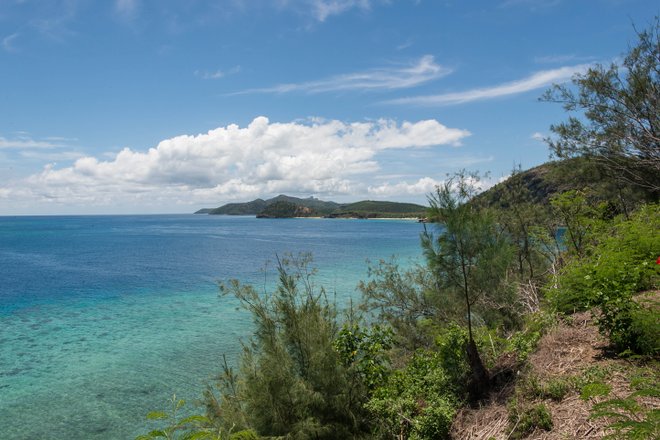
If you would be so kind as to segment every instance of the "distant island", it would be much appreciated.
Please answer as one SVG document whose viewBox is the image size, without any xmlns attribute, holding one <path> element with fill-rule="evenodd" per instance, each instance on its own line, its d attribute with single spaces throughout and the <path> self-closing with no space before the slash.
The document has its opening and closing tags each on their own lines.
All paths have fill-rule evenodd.
<svg viewBox="0 0 660 440">
<path fill-rule="evenodd" d="M 223 215 L 254 215 L 258 218 L 284 218 L 307 217 L 340 218 L 357 218 L 361 219 L 380 218 L 416 218 L 421 219 L 426 216 L 427 207 L 418 204 L 383 201 L 374 201 L 368 200 L 347 204 L 342 204 L 330 201 L 323 201 L 314 197 L 300 198 L 283 195 L 278 196 L 267 200 L 259 199 L 243 203 L 231 203 L 215 208 L 207 208 L 198 210 L 195 214 Z"/>
</svg>

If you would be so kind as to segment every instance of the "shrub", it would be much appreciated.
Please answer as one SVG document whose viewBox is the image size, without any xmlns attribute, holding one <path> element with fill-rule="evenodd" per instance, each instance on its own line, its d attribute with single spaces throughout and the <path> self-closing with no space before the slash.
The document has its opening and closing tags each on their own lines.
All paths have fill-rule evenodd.
<svg viewBox="0 0 660 440">
<path fill-rule="evenodd" d="M 376 420 L 375 427 L 377 433 L 387 438 L 399 436 L 411 439 L 448 439 L 449 432 L 459 401 L 452 391 L 456 386 L 443 366 L 443 359 L 439 353 L 428 351 L 418 351 L 404 369 L 395 371 L 390 375 L 386 384 L 375 391 L 367 406 Z"/>
<path fill-rule="evenodd" d="M 525 406 L 518 403 L 517 399 L 514 398 L 508 405 L 509 415 L 509 424 L 510 430 L 509 438 L 514 439 L 521 439 L 526 437 L 537 429 L 541 429 L 549 432 L 553 426 L 552 418 L 548 409 L 543 403 L 531 406 Z"/>
<path fill-rule="evenodd" d="M 653 315 L 657 315 L 657 304 L 643 305 L 634 298 L 638 292 L 658 286 L 660 278 L 660 265 L 655 264 L 660 243 L 660 204 L 644 206 L 628 220 L 617 219 L 601 232 L 593 233 L 592 245 L 583 251 L 585 256 L 571 261 L 561 272 L 557 289 L 551 289 L 550 300 L 559 312 L 566 312 L 598 306 L 600 310 L 598 324 L 601 331 L 609 336 L 614 345 L 620 349 L 645 354 L 658 353 L 658 325 Z"/>
<path fill-rule="evenodd" d="M 279 286 L 271 295 L 263 295 L 250 286 L 244 286 L 235 281 L 224 287 L 224 292 L 235 296 L 252 314 L 256 330 L 250 342 L 245 344 L 238 376 L 226 371 L 219 384 L 220 396 L 218 400 L 211 391 L 206 393 L 206 405 L 215 424 L 224 428 L 253 429 L 260 435 L 301 439 L 312 438 L 317 439 L 350 438 L 362 435 L 370 429 L 365 406 L 369 393 L 361 375 L 353 373 L 350 365 L 343 363 L 335 344 L 340 333 L 336 307 L 328 301 L 323 289 L 315 289 L 312 280 L 313 270 L 307 269 L 311 257 L 304 256 L 281 260 L 279 267 Z M 369 348 L 366 360 L 378 360 L 379 346 L 358 340 L 360 351 Z M 377 379 L 381 369 L 365 371 Z"/>
</svg>

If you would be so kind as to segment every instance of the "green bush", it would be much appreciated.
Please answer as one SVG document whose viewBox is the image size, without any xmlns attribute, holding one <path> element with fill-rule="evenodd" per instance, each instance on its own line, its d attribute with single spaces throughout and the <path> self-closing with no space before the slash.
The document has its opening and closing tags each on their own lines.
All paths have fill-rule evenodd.
<svg viewBox="0 0 660 440">
<path fill-rule="evenodd" d="M 376 434 L 386 438 L 400 437 L 420 440 L 427 439 L 444 439 L 448 437 L 454 415 L 460 402 L 452 391 L 456 385 L 443 366 L 442 356 L 438 352 L 418 351 L 404 369 L 395 371 L 390 375 L 386 384 L 375 391 L 367 406 L 375 419 Z"/>
<path fill-rule="evenodd" d="M 583 250 L 584 257 L 574 259 L 562 269 L 556 289 L 550 289 L 549 297 L 556 310 L 565 313 L 597 306 L 599 310 L 598 324 L 601 331 L 609 336 L 614 345 L 623 351 L 627 350 L 643 354 L 653 354 L 658 352 L 658 325 L 653 318 L 657 316 L 658 304 L 643 305 L 634 298 L 639 292 L 657 287 L 660 279 L 660 265 L 655 264 L 660 247 L 660 205 L 645 205 L 629 219 L 617 219 L 599 232 L 593 232 L 588 243 L 594 243 Z"/>
<path fill-rule="evenodd" d="M 380 353 L 386 343 L 384 336 L 377 332 L 354 340 L 349 329 L 343 335 L 347 347 L 356 342 L 354 359 L 343 359 L 335 344 L 341 334 L 335 305 L 329 302 L 323 289 L 316 289 L 312 281 L 314 271 L 307 268 L 311 257 L 305 255 L 281 260 L 278 268 L 280 278 L 276 291 L 269 295 L 264 295 L 252 287 L 239 284 L 236 280 L 224 286 L 224 293 L 234 295 L 253 316 L 255 332 L 251 340 L 244 344 L 239 373 L 235 376 L 227 367 L 218 384 L 219 398 L 212 392 L 205 393 L 207 410 L 212 421 L 226 431 L 230 429 L 244 430 L 250 428 L 262 436 L 320 440 L 326 439 L 359 437 L 370 430 L 367 411 L 364 407 L 370 393 L 364 379 L 378 381 L 382 373 Z M 365 367 L 362 374 L 356 374 L 352 360 Z"/>
<path fill-rule="evenodd" d="M 541 429 L 549 432 L 553 427 L 552 418 L 548 409 L 543 403 L 531 406 L 521 405 L 515 398 L 508 404 L 509 416 L 509 425 L 510 433 L 508 438 L 515 439 L 523 439 L 537 429 Z"/>
<path fill-rule="evenodd" d="M 244 430 L 236 432 L 230 435 L 229 440 L 257 440 L 260 438 L 259 437 L 255 431 L 251 430 Z"/>
</svg>

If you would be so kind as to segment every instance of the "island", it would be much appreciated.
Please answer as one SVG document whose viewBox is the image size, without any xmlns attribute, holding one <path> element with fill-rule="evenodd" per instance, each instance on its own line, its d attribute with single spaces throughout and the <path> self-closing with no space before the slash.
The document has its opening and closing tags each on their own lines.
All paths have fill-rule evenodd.
<svg viewBox="0 0 660 440">
<path fill-rule="evenodd" d="M 423 219 L 426 215 L 427 207 L 418 204 L 387 201 L 377 201 L 367 200 L 346 204 L 342 204 L 331 201 L 324 201 L 314 197 L 300 198 L 284 195 L 265 200 L 259 198 L 249 202 L 241 203 L 231 203 L 215 208 L 206 208 L 198 210 L 194 214 L 223 215 L 253 215 L 259 218 L 292 218 L 305 217 L 370 219 L 379 218 L 400 218 Z"/>
</svg>

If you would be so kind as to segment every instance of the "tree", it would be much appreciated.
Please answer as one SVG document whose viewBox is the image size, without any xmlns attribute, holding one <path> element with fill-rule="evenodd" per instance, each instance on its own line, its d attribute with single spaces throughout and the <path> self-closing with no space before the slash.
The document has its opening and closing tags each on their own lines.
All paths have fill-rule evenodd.
<svg viewBox="0 0 660 440">
<path fill-rule="evenodd" d="M 238 376 L 233 374 L 227 367 L 219 383 L 220 398 L 208 391 L 205 396 L 209 417 L 215 424 L 228 429 L 254 429 L 260 436 L 305 439 L 357 438 L 369 430 L 368 419 L 364 405 L 368 398 L 368 390 L 364 382 L 365 375 L 372 379 L 379 373 L 379 369 L 353 371 L 352 362 L 348 362 L 336 348 L 336 341 L 341 334 L 335 305 L 329 302 L 323 289 L 316 289 L 312 281 L 313 271 L 308 270 L 309 255 L 296 258 L 278 260 L 279 284 L 274 294 L 260 293 L 251 286 L 239 284 L 235 279 L 228 285 L 220 286 L 223 293 L 235 296 L 252 315 L 255 326 L 253 338 L 245 345 Z M 361 348 L 371 345 L 361 337 Z M 366 335 L 367 340 L 375 340 L 373 335 Z"/>
<path fill-rule="evenodd" d="M 549 146 L 555 155 L 561 158 L 577 156 L 586 156 L 597 160 L 612 172 L 613 176 L 652 190 L 657 193 L 660 188 L 660 18 L 656 17 L 652 26 L 647 30 L 637 33 L 639 43 L 630 49 L 620 65 L 615 62 L 608 67 L 598 64 L 588 69 L 586 73 L 576 75 L 572 82 L 576 91 L 564 85 L 556 85 L 542 96 L 543 101 L 561 103 L 568 112 L 582 112 L 583 117 L 570 116 L 567 122 L 551 126 L 551 131 L 557 135 L 557 139 L 548 139 Z"/>
<path fill-rule="evenodd" d="M 470 392 L 473 399 L 481 397 L 489 388 L 489 377 L 481 359 L 473 335 L 473 321 L 477 315 L 475 307 L 482 305 L 481 311 L 506 307 L 500 295 L 507 290 L 504 286 L 505 276 L 512 258 L 511 247 L 487 211 L 480 209 L 474 204 L 467 203 L 475 194 L 478 175 L 460 172 L 436 189 L 436 193 L 429 197 L 429 218 L 439 225 L 437 237 L 426 230 L 422 236 L 422 246 L 429 265 L 436 275 L 440 290 L 448 295 L 462 297 L 465 307 L 468 332 L 467 355 L 471 370 Z"/>
</svg>

